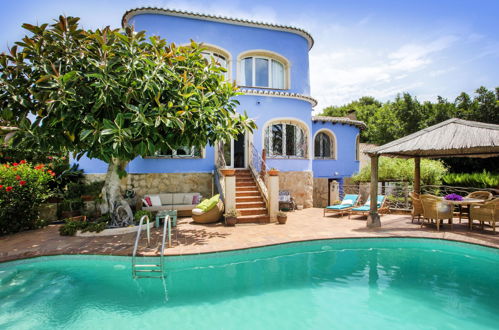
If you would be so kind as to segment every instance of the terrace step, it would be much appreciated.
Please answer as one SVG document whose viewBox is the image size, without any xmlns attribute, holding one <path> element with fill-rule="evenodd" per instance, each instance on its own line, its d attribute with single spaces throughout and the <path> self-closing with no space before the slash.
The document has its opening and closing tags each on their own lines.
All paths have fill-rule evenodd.
<svg viewBox="0 0 499 330">
<path fill-rule="evenodd" d="M 236 203 L 254 202 L 264 202 L 263 198 L 260 196 L 249 196 L 237 197 L 236 195 Z"/>
<path fill-rule="evenodd" d="M 237 203 L 236 201 L 236 209 L 255 208 L 265 208 L 265 203 L 262 201 L 258 201 L 256 202 L 243 202 Z"/>
<path fill-rule="evenodd" d="M 245 191 L 243 192 L 254 191 L 258 191 L 258 190 L 256 186 L 252 186 L 238 187 L 236 185 L 236 192 L 241 192 Z"/>
<path fill-rule="evenodd" d="M 242 192 L 236 191 L 236 200 L 239 197 L 260 197 L 260 193 L 257 189 L 256 191 L 240 191 Z"/>
<path fill-rule="evenodd" d="M 242 216 L 249 215 L 267 215 L 267 210 L 265 207 L 262 207 L 258 208 L 245 208 L 239 209 L 238 207 L 238 210 Z"/>
<path fill-rule="evenodd" d="M 255 183 L 255 179 L 254 181 L 252 177 L 242 178 L 240 178 L 236 177 L 236 183 L 246 183 L 248 182 Z"/>
<path fill-rule="evenodd" d="M 237 219 L 238 223 L 269 223 L 270 221 L 270 217 L 267 215 L 249 215 L 245 216 L 239 216 Z"/>
<path fill-rule="evenodd" d="M 256 182 L 252 179 L 251 180 L 243 181 L 236 181 L 236 186 L 256 186 Z"/>
</svg>

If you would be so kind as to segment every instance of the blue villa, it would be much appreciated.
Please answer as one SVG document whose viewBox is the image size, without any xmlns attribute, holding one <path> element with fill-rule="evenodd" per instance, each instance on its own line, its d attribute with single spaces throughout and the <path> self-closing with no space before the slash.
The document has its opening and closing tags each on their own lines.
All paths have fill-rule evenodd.
<svg viewBox="0 0 499 330">
<path fill-rule="evenodd" d="M 138 8 L 125 12 L 122 21 L 123 26 L 132 25 L 138 30 L 144 30 L 151 35 L 158 35 L 178 45 L 187 45 L 192 40 L 203 43 L 207 57 L 211 56 L 228 69 L 227 79 L 236 81 L 244 95 L 238 96 L 241 112 L 246 111 L 259 127 L 253 133 L 242 135 L 228 146 L 207 146 L 202 150 L 187 148 L 165 151 L 154 157 L 138 158 L 129 163 L 127 170 L 129 174 L 123 184 L 136 190 L 139 196 L 148 193 L 177 192 L 200 192 L 204 197 L 215 193 L 214 172 L 218 153 L 223 152 L 227 166 L 237 168 L 247 168 L 255 154 L 261 155 L 264 149 L 268 165 L 279 170 L 279 188 L 290 192 L 298 204 L 304 207 L 324 206 L 328 199 L 329 185 L 334 180 L 341 182 L 359 170 L 359 133 L 365 126 L 362 122 L 345 118 L 311 116 L 316 102 L 310 95 L 309 66 L 309 52 L 314 42 L 310 34 L 299 28 L 209 15 L 157 8 Z M 82 158 L 78 163 L 88 176 L 102 179 L 107 169 L 107 164 L 94 159 Z"/>
</svg>

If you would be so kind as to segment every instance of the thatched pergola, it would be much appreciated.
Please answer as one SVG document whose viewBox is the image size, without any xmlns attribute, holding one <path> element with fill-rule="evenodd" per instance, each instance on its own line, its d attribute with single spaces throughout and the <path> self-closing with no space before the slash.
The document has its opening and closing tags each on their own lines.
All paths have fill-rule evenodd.
<svg viewBox="0 0 499 330">
<path fill-rule="evenodd" d="M 478 157 L 482 158 L 499 156 L 499 125 L 464 120 L 453 118 L 373 149 L 367 152 L 371 159 L 371 181 L 370 192 L 371 198 L 370 211 L 367 223 L 367 227 L 377 227 L 381 225 L 376 203 L 378 191 L 378 160 L 380 156 L 415 158 L 414 192 L 420 193 L 420 158 L 463 157 Z"/>
</svg>

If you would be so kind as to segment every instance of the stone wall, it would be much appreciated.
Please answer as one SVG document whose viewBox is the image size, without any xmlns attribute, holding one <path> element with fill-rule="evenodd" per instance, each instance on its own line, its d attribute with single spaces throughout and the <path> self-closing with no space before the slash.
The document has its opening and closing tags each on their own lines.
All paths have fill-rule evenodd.
<svg viewBox="0 0 499 330">
<path fill-rule="evenodd" d="M 327 206 L 328 206 L 328 178 L 313 178 L 313 206 L 316 207 L 323 208 Z"/>
<path fill-rule="evenodd" d="M 305 208 L 313 207 L 313 176 L 311 171 L 307 171 L 299 172 L 293 171 L 291 172 L 279 172 L 279 190 L 288 190 L 291 194 L 291 195 L 295 200 L 296 204 L 301 205 Z"/>
<path fill-rule="evenodd" d="M 204 197 L 211 197 L 212 193 L 212 189 L 216 189 L 213 185 L 213 178 L 211 173 L 151 173 L 137 174 L 129 174 L 124 178 L 122 179 L 121 186 L 123 190 L 133 188 L 137 195 L 137 196 L 141 197 L 146 194 L 168 193 L 177 192 L 199 192 Z M 105 179 L 105 174 L 87 174 L 85 177 L 88 182 L 91 182 Z"/>
</svg>

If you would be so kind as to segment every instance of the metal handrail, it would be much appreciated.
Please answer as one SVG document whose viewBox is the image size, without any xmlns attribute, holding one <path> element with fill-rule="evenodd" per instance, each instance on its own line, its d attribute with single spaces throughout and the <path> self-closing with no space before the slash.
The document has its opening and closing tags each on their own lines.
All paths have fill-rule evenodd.
<svg viewBox="0 0 499 330">
<path fill-rule="evenodd" d="M 132 275 L 136 278 L 136 256 L 141 233 L 144 220 L 146 220 L 146 228 L 147 234 L 148 246 L 150 246 L 150 232 L 149 217 L 145 214 L 140 220 L 139 224 L 139 228 L 138 228 L 132 255 Z M 166 215 L 163 226 L 163 234 L 161 247 L 160 258 L 160 265 L 161 277 L 163 277 L 164 267 L 164 255 L 166 235 L 167 228 L 168 226 L 168 243 L 171 248 L 171 219 L 170 215 Z"/>
<path fill-rule="evenodd" d="M 171 235 L 170 237 L 171 229 L 171 222 L 170 215 L 167 215 L 165 218 L 163 228 L 162 246 L 161 248 L 160 261 L 161 269 L 163 272 L 164 262 L 164 253 L 166 234 L 166 229 L 168 225 L 169 247 L 171 247 Z"/>
<path fill-rule="evenodd" d="M 268 207 L 269 202 L 268 189 L 266 185 L 266 178 L 268 174 L 267 170 L 268 166 L 251 142 L 249 144 L 252 155 L 251 160 L 249 163 L 249 167 L 254 178 L 267 206 Z"/>
<path fill-rule="evenodd" d="M 144 219 L 146 219 L 147 231 L 148 246 L 150 246 L 150 235 L 149 216 L 145 215 L 141 217 L 139 224 L 133 250 L 132 257 L 132 271 L 134 271 L 135 262 L 137 250 L 143 223 Z"/>
</svg>

